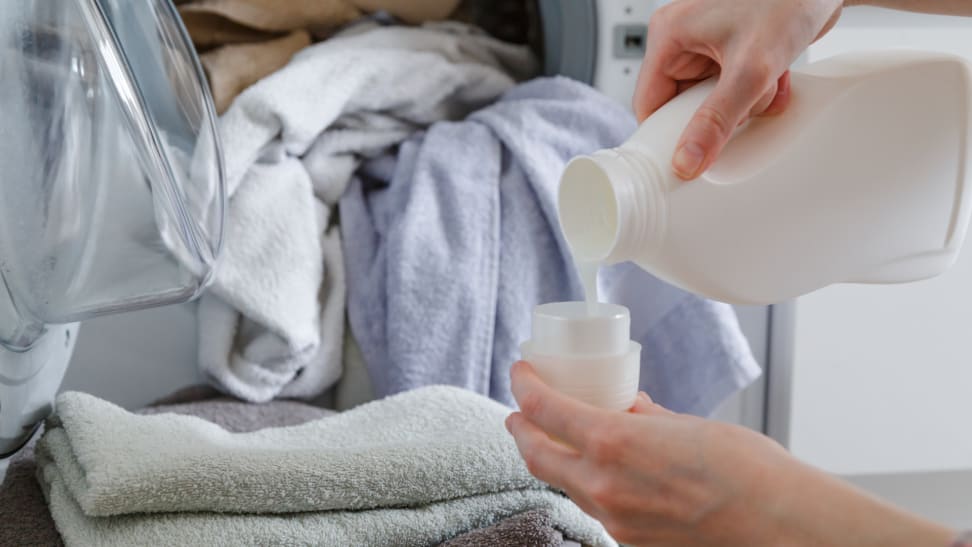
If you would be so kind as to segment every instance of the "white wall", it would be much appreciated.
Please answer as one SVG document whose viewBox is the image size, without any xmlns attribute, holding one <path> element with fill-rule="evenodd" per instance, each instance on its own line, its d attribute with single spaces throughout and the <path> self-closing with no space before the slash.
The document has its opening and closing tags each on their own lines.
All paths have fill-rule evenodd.
<svg viewBox="0 0 972 547">
<path fill-rule="evenodd" d="M 905 286 L 835 286 L 800 299 L 797 303 L 789 447 L 798 456 L 832 472 L 851 474 L 936 471 L 972 467 L 972 252 L 967 249 L 953 269 L 937 279 Z M 972 57 L 972 20 L 923 16 L 868 9 L 851 9 L 836 30 L 812 47 L 807 57 L 811 61 L 847 50 L 894 47 L 912 47 L 947 51 Z"/>
</svg>

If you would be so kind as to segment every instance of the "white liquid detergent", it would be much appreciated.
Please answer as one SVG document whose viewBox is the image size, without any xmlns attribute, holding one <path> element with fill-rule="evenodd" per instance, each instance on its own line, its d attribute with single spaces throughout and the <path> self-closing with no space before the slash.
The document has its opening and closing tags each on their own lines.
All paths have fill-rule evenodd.
<svg viewBox="0 0 972 547">
<path fill-rule="evenodd" d="M 585 291 L 585 300 L 581 302 L 560 302 L 541 305 L 534 309 L 531 339 L 521 345 L 521 353 L 546 383 L 560 392 L 591 405 L 610 410 L 626 411 L 634 404 L 639 388 L 641 346 L 630 340 L 630 312 L 623 306 L 598 302 L 597 276 L 601 263 L 593 261 L 576 261 L 575 265 Z"/>
<path fill-rule="evenodd" d="M 585 294 L 585 301 L 592 306 L 599 301 L 597 283 L 597 278 L 600 262 L 587 262 L 581 261 L 575 262 L 575 266 L 581 279 Z"/>
</svg>

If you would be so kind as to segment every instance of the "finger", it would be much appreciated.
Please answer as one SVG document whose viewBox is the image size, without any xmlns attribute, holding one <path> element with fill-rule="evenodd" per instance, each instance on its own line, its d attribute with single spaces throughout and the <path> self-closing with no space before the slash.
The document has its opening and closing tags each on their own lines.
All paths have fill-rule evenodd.
<svg viewBox="0 0 972 547">
<path fill-rule="evenodd" d="M 701 79 L 681 80 L 676 83 L 677 89 L 677 94 L 680 94 L 703 82 L 707 80 L 711 75 Z"/>
<path fill-rule="evenodd" d="M 586 469 L 585 464 L 578 453 L 552 439 L 544 432 L 526 419 L 521 412 L 514 412 L 506 419 L 506 426 L 513 437 L 519 451 L 532 475 L 567 494 L 572 501 L 591 516 L 598 518 L 600 514 L 595 514 L 598 508 L 587 495 L 584 484 L 592 474 L 592 470 Z"/>
<path fill-rule="evenodd" d="M 768 116 L 777 115 L 785 111 L 789 105 L 791 97 L 791 85 L 790 72 L 786 71 L 780 78 L 777 83 L 777 90 L 774 99 L 761 115 Z"/>
<path fill-rule="evenodd" d="M 514 364 L 511 370 L 511 388 L 523 414 L 528 420 L 549 434 L 579 449 L 583 450 L 588 432 L 597 429 L 604 411 L 570 398 L 552 389 L 543 382 L 528 363 L 521 361 Z"/>
<path fill-rule="evenodd" d="M 695 114 L 683 133 L 676 150 L 672 163 L 673 170 L 681 179 L 690 180 L 696 178 L 710 166 L 730 138 L 734 129 L 747 115 L 771 83 L 762 69 L 748 68 L 734 72 L 723 72 L 713 91 Z"/>
<path fill-rule="evenodd" d="M 639 123 L 643 121 L 658 109 L 674 97 L 678 92 L 678 82 L 661 71 L 660 60 L 657 55 L 648 52 L 639 72 L 632 103 L 633 110 Z"/>
<path fill-rule="evenodd" d="M 533 424 L 520 412 L 515 412 L 506 419 L 506 426 L 513 437 L 519 451 L 525 462 L 530 473 L 539 479 L 561 489 L 566 489 L 571 486 L 574 478 L 580 476 L 578 472 L 580 459 L 577 453 L 554 441 L 544 432 Z"/>
<path fill-rule="evenodd" d="M 653 412 L 655 405 L 654 403 L 646 393 L 642 391 L 636 397 L 635 402 L 629 410 L 629 412 L 639 414 L 649 414 Z"/>
<path fill-rule="evenodd" d="M 837 23 L 842 13 L 843 6 L 839 4 L 822 29 L 817 35 L 814 39 L 814 43 L 817 41 L 829 32 Z"/>
<path fill-rule="evenodd" d="M 773 102 L 777 94 L 777 86 L 774 82 L 769 89 L 767 89 L 756 103 L 750 110 L 748 118 L 750 118 L 758 116 L 764 113 Z"/>
<path fill-rule="evenodd" d="M 642 391 L 637 396 L 635 402 L 629 410 L 631 413 L 647 415 L 673 414 L 671 411 L 653 402 L 649 395 Z"/>
</svg>

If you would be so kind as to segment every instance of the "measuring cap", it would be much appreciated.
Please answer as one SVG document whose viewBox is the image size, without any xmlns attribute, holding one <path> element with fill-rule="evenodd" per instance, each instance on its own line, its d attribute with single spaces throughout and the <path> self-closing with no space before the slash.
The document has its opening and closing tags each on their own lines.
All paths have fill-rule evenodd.
<svg viewBox="0 0 972 547">
<path fill-rule="evenodd" d="M 625 410 L 633 404 L 638 391 L 641 346 L 630 340 L 630 315 L 627 308 L 615 304 L 575 302 L 557 302 L 536 307 L 533 314 L 532 338 L 520 346 L 523 358 L 530 363 L 545 382 L 560 392 L 598 407 L 615 410 Z"/>
</svg>

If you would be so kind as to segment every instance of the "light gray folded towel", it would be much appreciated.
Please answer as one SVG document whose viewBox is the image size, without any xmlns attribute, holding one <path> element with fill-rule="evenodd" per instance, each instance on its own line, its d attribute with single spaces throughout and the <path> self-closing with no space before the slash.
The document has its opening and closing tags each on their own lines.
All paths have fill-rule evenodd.
<svg viewBox="0 0 972 547">
<path fill-rule="evenodd" d="M 140 414 L 154 414 L 168 412 L 196 416 L 218 424 L 231 431 L 239 432 L 294 425 L 331 415 L 333 411 L 294 401 L 278 400 L 265 404 L 250 404 L 223 396 L 218 391 L 206 386 L 192 386 L 181 390 L 153 403 L 150 407 L 136 411 Z M 63 544 L 37 479 L 37 470 L 34 453 L 36 438 L 12 458 L 0 489 L 0 546 L 34 546 L 57 547 Z"/>
<path fill-rule="evenodd" d="M 170 414 L 138 416 L 89 395 L 69 392 L 58 397 L 58 408 L 37 448 L 39 472 L 55 522 L 67 545 L 267 545 L 292 544 L 349 545 L 431 545 L 524 511 L 543 508 L 566 537 L 594 545 L 614 545 L 601 526 L 567 499 L 530 476 L 502 423 L 509 410 L 497 403 L 458 388 L 434 386 L 370 403 L 342 414 L 294 426 L 234 434 L 200 418 Z"/>
<path fill-rule="evenodd" d="M 224 391 L 247 401 L 262 402 L 278 397 L 312 398 L 331 386 L 340 377 L 345 311 L 345 269 L 334 207 L 362 158 L 385 152 L 434 121 L 458 118 L 489 103 L 535 69 L 537 63 L 528 48 L 504 43 L 470 26 L 457 23 L 432 23 L 419 27 L 382 27 L 369 22 L 361 24 L 296 54 L 289 64 L 245 90 L 220 120 L 229 199 L 221 260 L 211 288 L 199 303 L 199 363 L 202 371 Z"/>
</svg>

